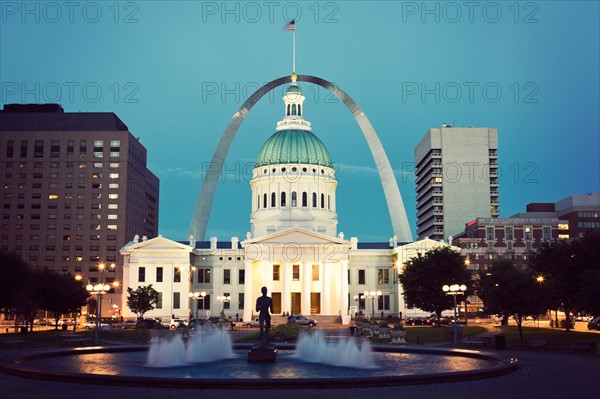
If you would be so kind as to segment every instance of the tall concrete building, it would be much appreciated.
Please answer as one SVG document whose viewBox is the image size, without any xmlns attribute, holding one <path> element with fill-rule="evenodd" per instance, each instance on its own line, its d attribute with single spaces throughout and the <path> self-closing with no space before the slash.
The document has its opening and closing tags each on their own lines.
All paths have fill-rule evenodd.
<svg viewBox="0 0 600 399">
<path fill-rule="evenodd" d="M 1 250 L 16 250 L 34 267 L 72 273 L 91 283 L 102 282 L 122 282 L 122 257 L 118 250 L 135 235 L 153 237 L 158 233 L 159 180 L 146 166 L 147 150 L 114 113 L 66 113 L 58 104 L 41 105 L 6 105 L 0 113 L 0 175 L 2 191 L 0 206 L 2 212 Z M 120 313 L 121 289 L 116 286 L 107 296 L 113 306 L 106 306 L 103 312 L 104 317 Z M 103 272 L 100 264 L 106 265 Z"/>
<path fill-rule="evenodd" d="M 479 217 L 499 217 L 499 213 L 498 150 L 497 129 L 487 128 L 458 128 L 445 125 L 440 128 L 431 128 L 414 150 L 416 172 L 417 222 L 417 232 L 419 240 L 428 237 L 435 240 L 441 240 L 463 231 L 465 223 Z"/>
</svg>

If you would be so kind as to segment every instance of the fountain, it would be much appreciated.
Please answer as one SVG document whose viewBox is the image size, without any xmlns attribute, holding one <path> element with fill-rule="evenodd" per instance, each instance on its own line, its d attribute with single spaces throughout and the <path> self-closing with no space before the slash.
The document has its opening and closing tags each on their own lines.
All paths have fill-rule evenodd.
<svg viewBox="0 0 600 399">
<path fill-rule="evenodd" d="M 219 329 L 215 330 L 201 329 L 186 338 L 177 333 L 161 333 L 147 345 L 63 349 L 16 356 L 11 359 L 0 362 L 0 370 L 29 378 L 55 379 L 62 381 L 166 387 L 251 387 L 262 388 L 266 386 L 289 387 L 340 387 L 442 382 L 484 378 L 506 374 L 517 369 L 516 359 L 504 360 L 478 351 L 422 347 L 374 346 L 367 340 L 343 336 L 330 337 L 322 335 L 322 330 L 300 336 L 296 344 L 278 344 L 279 354 L 277 363 L 266 362 L 248 363 L 246 356 L 251 344 L 232 344 L 229 332 Z"/>
</svg>

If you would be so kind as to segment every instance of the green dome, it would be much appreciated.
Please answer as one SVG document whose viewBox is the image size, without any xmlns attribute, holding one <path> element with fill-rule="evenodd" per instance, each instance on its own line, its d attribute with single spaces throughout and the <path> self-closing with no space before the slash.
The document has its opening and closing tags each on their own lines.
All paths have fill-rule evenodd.
<svg viewBox="0 0 600 399">
<path fill-rule="evenodd" d="M 291 85 L 286 91 L 286 95 L 289 94 L 297 94 L 302 95 L 302 91 L 299 86 L 295 85 Z"/>
<path fill-rule="evenodd" d="M 330 154 L 321 140 L 309 131 L 292 129 L 290 130 L 283 130 L 275 133 L 266 141 L 259 152 L 255 163 L 255 167 L 278 164 L 309 164 L 329 167 L 333 167 Z"/>
</svg>

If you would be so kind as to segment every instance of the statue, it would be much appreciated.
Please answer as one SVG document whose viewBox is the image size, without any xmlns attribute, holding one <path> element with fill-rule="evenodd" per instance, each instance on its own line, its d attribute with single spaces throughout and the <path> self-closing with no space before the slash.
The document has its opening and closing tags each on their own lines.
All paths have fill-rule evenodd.
<svg viewBox="0 0 600 399">
<path fill-rule="evenodd" d="M 259 342 L 252 347 L 248 353 L 248 362 L 275 362 L 277 359 L 278 349 L 276 349 L 274 345 L 268 345 L 269 337 L 269 332 L 271 325 L 271 315 L 274 311 L 272 298 L 267 295 L 267 287 L 261 287 L 262 296 L 257 298 L 255 310 L 259 313 L 259 325 L 260 329 L 259 336 Z"/>
<path fill-rule="evenodd" d="M 261 288 L 262 296 L 257 298 L 256 305 L 256 310 L 259 314 L 259 321 L 260 331 L 259 335 L 260 339 L 260 343 L 262 347 L 267 347 L 269 334 L 269 330 L 271 326 L 271 313 L 273 313 L 273 302 L 271 297 L 267 296 L 267 290 L 266 286 Z"/>
</svg>

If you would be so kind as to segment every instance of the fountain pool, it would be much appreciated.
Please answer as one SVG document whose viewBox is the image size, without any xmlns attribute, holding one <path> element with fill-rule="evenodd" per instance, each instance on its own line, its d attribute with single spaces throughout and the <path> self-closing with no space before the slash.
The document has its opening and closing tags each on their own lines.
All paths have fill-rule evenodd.
<svg viewBox="0 0 600 399">
<path fill-rule="evenodd" d="M 186 342 L 178 335 L 167 338 L 155 338 L 150 346 L 102 347 L 81 348 L 46 351 L 13 358 L 0 364 L 2 371 L 28 377 L 76 382 L 171 387 L 213 387 L 230 388 L 238 386 L 255 387 L 275 386 L 286 387 L 343 387 L 443 382 L 491 377 L 508 373 L 517 369 L 516 359 L 505 360 L 476 351 L 415 347 L 371 346 L 369 342 L 350 338 L 340 338 L 331 343 L 310 335 L 302 336 L 296 345 L 287 344 L 279 346 L 279 360 L 275 363 L 248 363 L 246 356 L 250 345 L 231 345 L 226 334 L 194 335 Z"/>
</svg>

